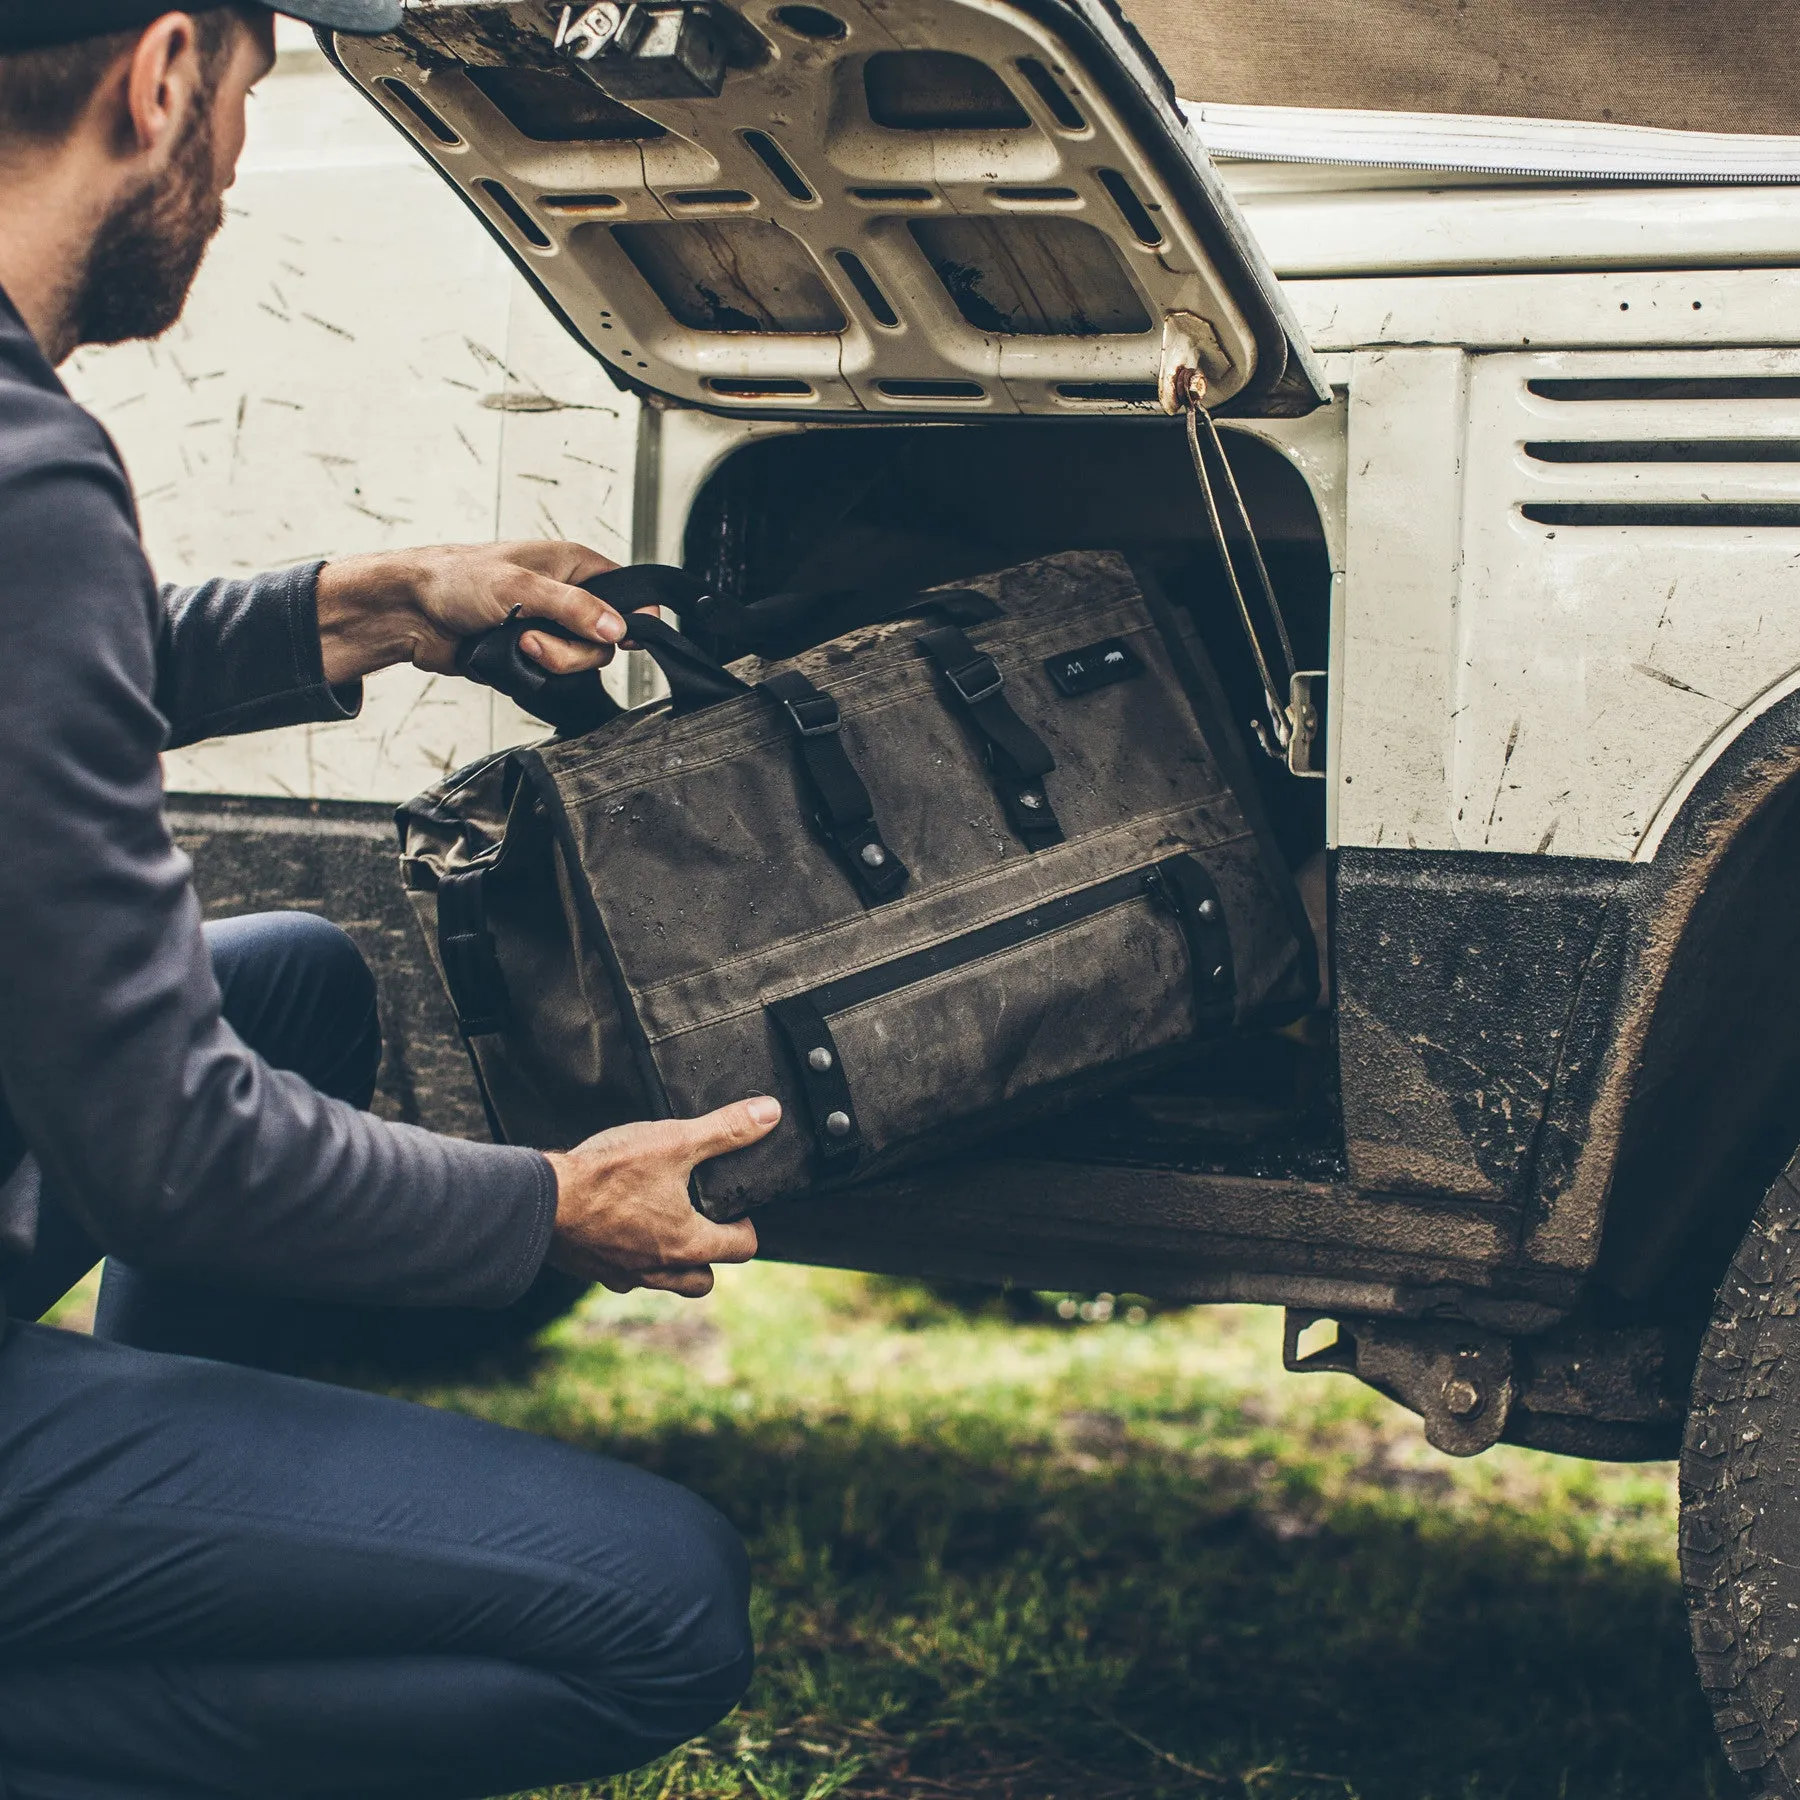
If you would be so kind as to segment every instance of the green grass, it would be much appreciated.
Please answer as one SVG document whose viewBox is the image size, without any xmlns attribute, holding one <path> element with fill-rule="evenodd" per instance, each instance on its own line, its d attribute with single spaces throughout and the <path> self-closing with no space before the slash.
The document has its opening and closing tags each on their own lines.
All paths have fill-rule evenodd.
<svg viewBox="0 0 1800 1800">
<path fill-rule="evenodd" d="M 1505 1448 L 1459 1463 L 1425 1447 L 1417 1421 L 1342 1377 L 1290 1377 L 1280 1371 L 1278 1312 L 1203 1308 L 1131 1322 L 1014 1325 L 996 1303 L 971 1313 L 910 1285 L 770 1266 L 727 1272 L 710 1303 L 599 1294 L 546 1338 L 541 1359 L 516 1382 L 419 1396 L 651 1467 L 704 1493 L 743 1530 L 755 1562 L 760 1670 L 745 1706 L 709 1737 L 637 1775 L 582 1791 L 591 1800 L 944 1800 L 1091 1800 L 1203 1794 L 1261 1800 L 1719 1800 L 1740 1792 L 1717 1754 L 1686 1646 L 1674 1557 L 1673 1470 L 1588 1464 Z"/>
<path fill-rule="evenodd" d="M 1673 1470 L 1587 1464 L 1506 1448 L 1460 1464 L 1425 1447 L 1416 1421 L 1345 1378 L 1282 1374 L 1276 1312 L 1202 1308 L 1133 1322 L 1015 1325 L 996 1303 L 971 1313 L 914 1286 L 766 1266 L 728 1273 L 711 1303 L 600 1295 L 547 1338 L 541 1362 L 518 1383 L 424 1396 L 648 1466 L 704 1493 L 743 1530 L 756 1567 L 760 1672 L 745 1706 L 714 1734 L 643 1773 L 583 1793 L 646 1800 L 972 1796 L 984 1800 L 1205 1794 L 1395 1800 L 1681 1800 L 1739 1792 L 1716 1752 L 1686 1646 L 1674 1556 Z"/>
</svg>

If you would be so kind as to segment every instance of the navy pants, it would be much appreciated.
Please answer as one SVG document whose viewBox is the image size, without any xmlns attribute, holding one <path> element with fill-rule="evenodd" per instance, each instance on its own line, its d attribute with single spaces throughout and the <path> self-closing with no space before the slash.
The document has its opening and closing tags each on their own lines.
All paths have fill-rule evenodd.
<svg viewBox="0 0 1800 1800">
<path fill-rule="evenodd" d="M 712 1725 L 740 1698 L 750 1674 L 746 1558 L 733 1530 L 705 1503 L 661 1478 L 482 1421 L 257 1370 L 260 1308 L 112 1266 L 104 1279 L 96 1339 L 13 1322 L 0 1343 L 0 1795 L 9 1800 L 187 1800 L 194 1796 L 476 1797 L 601 1776 L 640 1764 Z M 209 927 L 229 1019 L 266 1058 L 343 1097 L 366 1102 L 380 1051 L 372 981 L 347 938 L 311 916 L 282 914 Z M 9 1301 L 53 1285 L 92 1252 L 50 1198 L 34 1266 L 8 1288 Z"/>
</svg>

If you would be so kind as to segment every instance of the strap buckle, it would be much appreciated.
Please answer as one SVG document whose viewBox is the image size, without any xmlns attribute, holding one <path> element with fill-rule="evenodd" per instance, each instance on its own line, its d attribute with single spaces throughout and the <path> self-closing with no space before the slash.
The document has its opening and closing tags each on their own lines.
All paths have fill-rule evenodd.
<svg viewBox="0 0 1800 1800">
<path fill-rule="evenodd" d="M 946 677 L 965 704 L 974 705 L 995 695 L 1004 686 L 1004 675 L 995 660 L 987 653 L 978 653 L 973 659 L 957 667 L 943 667 Z"/>
<path fill-rule="evenodd" d="M 799 736 L 803 738 L 813 738 L 835 734 L 840 730 L 840 712 L 836 700 L 828 694 L 816 693 L 795 700 L 783 699 L 782 704 L 789 715 Z"/>
</svg>

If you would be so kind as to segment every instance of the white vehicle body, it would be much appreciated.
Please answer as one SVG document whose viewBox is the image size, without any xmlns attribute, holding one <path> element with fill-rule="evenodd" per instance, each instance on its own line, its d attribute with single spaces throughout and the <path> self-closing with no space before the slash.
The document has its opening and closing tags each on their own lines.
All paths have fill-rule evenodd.
<svg viewBox="0 0 1800 1800">
<path fill-rule="evenodd" d="M 1800 140 L 1577 122 L 1186 102 L 1187 127 L 1211 153 L 1305 343 L 1329 399 L 1301 416 L 1228 417 L 1227 442 L 1297 475 L 1284 524 L 1317 553 L 1329 706 L 1323 805 L 1296 850 L 1330 853 L 1334 1016 L 1319 1054 L 1336 1111 L 1318 1157 L 1005 1160 L 946 1172 L 830 1236 L 766 1234 L 780 1254 L 880 1268 L 1267 1301 L 1366 1321 L 1448 1317 L 1501 1337 L 1560 1329 L 1604 1289 L 1614 1316 L 1680 1339 L 1792 1140 L 1800 1067 L 1800 932 L 1788 919 L 1800 717 Z M 647 151 L 529 141 L 482 114 L 467 82 L 376 46 L 345 51 L 361 95 L 307 42 L 290 40 L 260 103 L 230 222 L 181 328 L 157 345 L 81 355 L 71 385 L 116 433 L 137 481 L 153 560 L 170 580 L 419 541 L 564 534 L 620 559 L 692 561 L 697 524 L 749 456 L 822 441 L 854 456 L 875 417 L 950 446 L 979 418 L 1055 433 L 1092 377 L 1124 384 L 1056 444 L 1171 430 L 1152 407 L 1118 400 L 1155 378 L 1155 336 L 1020 346 L 965 333 L 850 209 L 819 203 L 932 328 L 906 342 L 847 325 L 838 356 L 672 330 L 598 250 L 569 194 L 519 221 L 481 184 L 617 190 L 586 197 L 637 217 L 669 209 Z M 390 917 L 381 807 L 540 727 L 484 689 L 404 670 L 376 680 L 360 721 L 198 746 L 167 759 L 179 824 L 215 909 L 296 898 L 365 921 Z M 1681 1354 L 1656 1351 L 1631 1403 L 1520 1374 L 1535 1441 L 1620 1455 L 1667 1443 Z M 403 921 L 383 925 L 387 1016 L 406 1053 L 385 1101 L 404 1115 L 457 1126 L 454 1060 Z M 1218 393 L 1255 378 L 1254 309 L 1165 212 L 1157 256 L 1117 240 L 1146 297 L 1212 309 Z M 541 303 L 547 294 L 592 336 L 631 324 L 630 375 L 679 399 L 625 393 Z M 975 389 L 961 413 L 900 405 L 886 377 L 954 371 Z M 841 119 L 810 144 L 815 166 L 868 152 Z M 1463 1432 L 1417 1394 L 1437 1441 L 1478 1449 L 1504 1421 Z M 214 843 L 221 831 L 284 847 L 269 868 Z M 723 212 L 783 204 L 711 190 L 688 198 Z M 1166 524 L 1194 535 L 1199 491 L 1183 486 Z M 355 877 L 332 873 L 326 840 L 365 856 Z M 1089 219 L 1092 196 L 1069 186 L 1055 203 Z M 1033 540 L 1057 548 L 1052 501 Z M 771 0 L 743 9 L 773 33 Z"/>
<path fill-rule="evenodd" d="M 1643 859 L 1708 762 L 1800 677 L 1800 614 L 1785 599 L 1800 523 L 1732 523 L 1730 508 L 1800 504 L 1800 390 L 1790 397 L 1562 402 L 1535 397 L 1531 382 L 1800 376 L 1800 176 L 1800 142 L 1612 126 L 1188 104 L 1331 378 L 1335 405 L 1305 421 L 1242 423 L 1295 459 L 1320 505 L 1334 564 L 1331 843 Z M 130 460 L 158 573 L 180 580 L 413 541 L 569 534 L 619 558 L 678 557 L 692 495 L 718 463 L 748 440 L 797 428 L 639 407 L 562 332 L 428 171 L 297 35 L 261 95 L 229 223 L 183 324 L 163 343 L 79 355 L 70 384 L 106 421 Z M 537 731 L 499 699 L 400 673 L 377 683 L 357 724 L 204 746 L 170 759 L 176 789 L 336 800 L 394 800 L 511 736 Z M 1718 507 L 1718 523 L 1575 529 L 1533 525 L 1525 505 L 1647 506 Z M 1733 444 L 1730 461 L 1544 461 L 1524 447 L 1642 441 Z"/>
</svg>

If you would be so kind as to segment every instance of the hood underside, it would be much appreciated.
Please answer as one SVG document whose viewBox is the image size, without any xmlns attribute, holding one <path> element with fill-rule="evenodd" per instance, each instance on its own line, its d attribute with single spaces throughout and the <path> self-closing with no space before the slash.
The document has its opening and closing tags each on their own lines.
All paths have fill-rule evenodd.
<svg viewBox="0 0 1800 1800">
<path fill-rule="evenodd" d="M 1326 397 L 1315 367 L 1261 256 L 1148 53 L 1098 0 L 829 0 L 829 7 L 774 0 L 657 0 L 603 11 L 598 29 L 617 33 L 602 54 L 575 9 L 538 0 L 479 6 L 415 4 L 394 36 L 332 43 L 335 61 L 449 179 L 571 329 L 627 383 L 685 404 L 741 414 L 878 418 L 1131 413 L 1153 408 L 1165 317 L 1188 314 L 1215 410 L 1266 414 L 1304 412 Z"/>
</svg>

